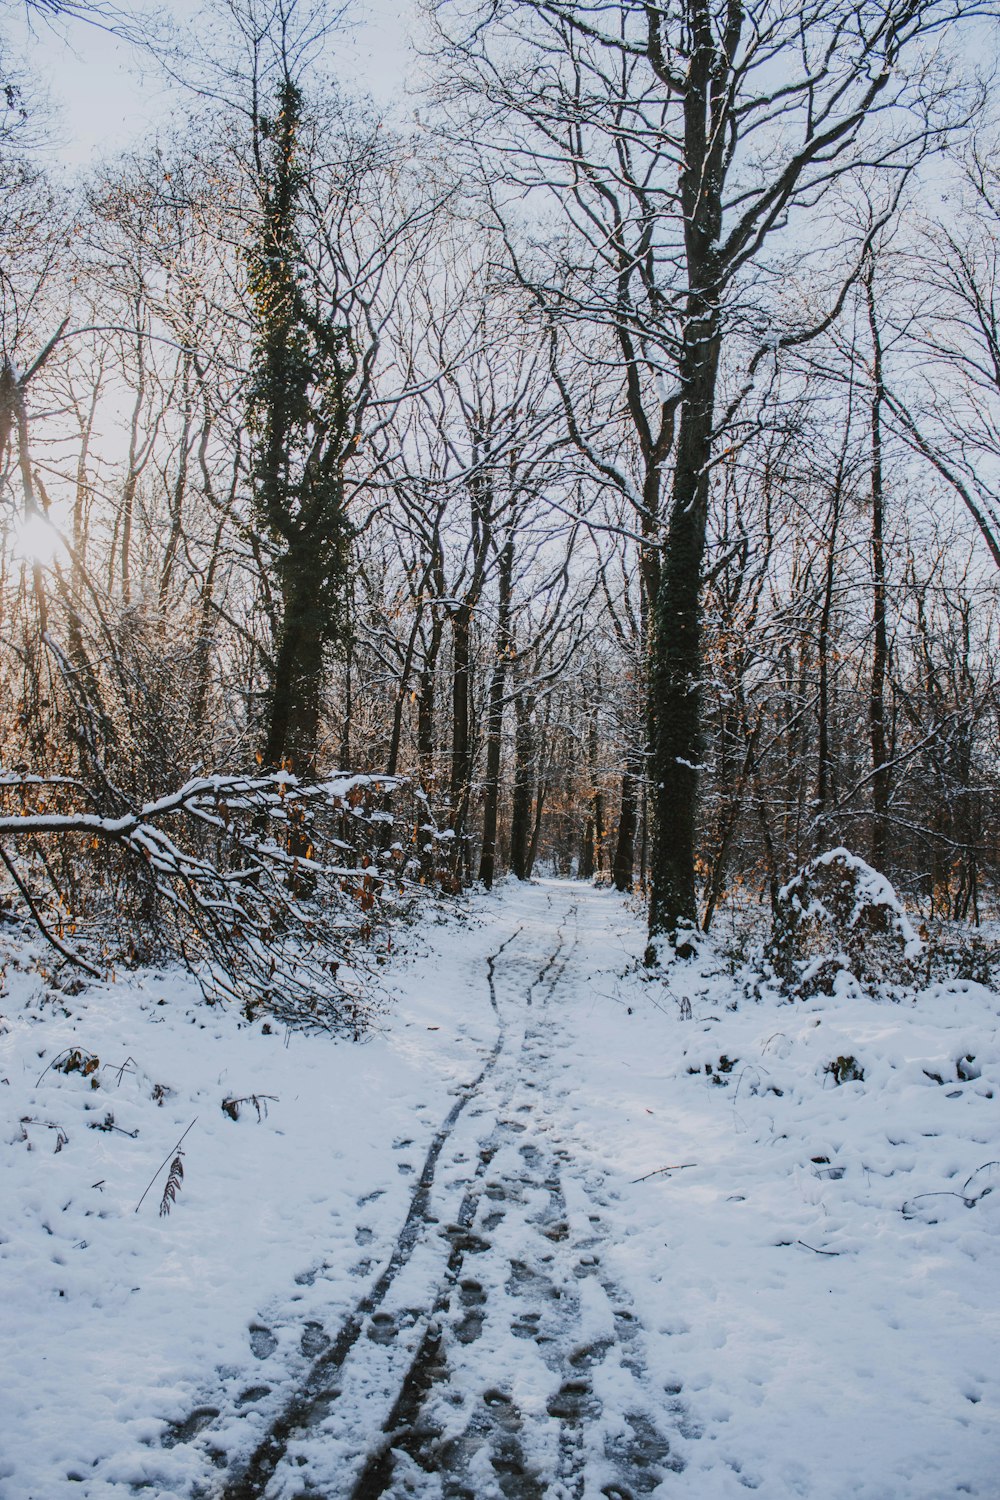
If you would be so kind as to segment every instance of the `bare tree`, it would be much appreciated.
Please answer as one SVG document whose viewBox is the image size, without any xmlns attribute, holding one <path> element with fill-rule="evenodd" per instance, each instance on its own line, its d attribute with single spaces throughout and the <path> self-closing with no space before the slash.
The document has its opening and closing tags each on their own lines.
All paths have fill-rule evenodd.
<svg viewBox="0 0 1000 1500">
<path fill-rule="evenodd" d="M 650 677 L 651 773 L 656 808 L 650 934 L 675 934 L 696 917 L 694 869 L 698 773 L 701 762 L 701 586 L 713 459 L 738 409 L 738 391 L 718 410 L 719 376 L 743 337 L 750 341 L 750 372 L 767 367 L 769 350 L 802 341 L 834 319 L 847 292 L 831 287 L 827 311 L 811 325 L 772 332 L 753 354 L 753 335 L 776 316 L 747 301 L 749 278 L 766 283 L 776 274 L 789 227 L 815 211 L 836 180 L 861 168 L 905 173 L 968 112 L 953 83 L 926 62 L 923 45 L 978 9 L 964 4 L 826 0 L 807 15 L 767 5 L 680 0 L 670 4 L 564 5 L 555 0 L 515 0 L 464 26 L 449 0 L 433 7 L 449 44 L 453 93 L 476 94 L 509 174 L 555 194 L 566 217 L 568 249 L 545 288 L 553 308 L 571 319 L 593 319 L 618 333 L 626 378 L 633 389 L 654 393 L 655 425 L 633 408 L 647 475 L 672 463 L 652 636 Z M 864 240 L 844 275 L 844 288 L 867 250 Z M 596 301 L 592 290 L 599 270 L 604 291 Z"/>
</svg>

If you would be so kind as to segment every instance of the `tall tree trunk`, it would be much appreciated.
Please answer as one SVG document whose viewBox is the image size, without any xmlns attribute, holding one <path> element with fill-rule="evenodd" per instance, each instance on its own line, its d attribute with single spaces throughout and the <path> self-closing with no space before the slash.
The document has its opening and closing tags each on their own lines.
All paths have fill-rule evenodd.
<svg viewBox="0 0 1000 1500">
<path fill-rule="evenodd" d="M 183 533 L 183 513 L 191 449 L 191 436 L 194 394 L 191 382 L 192 363 L 190 353 L 184 358 L 183 373 L 182 426 L 179 441 L 178 465 L 170 503 L 170 528 L 162 562 L 159 590 L 159 605 L 162 618 L 166 615 L 178 550 Z"/>
<path fill-rule="evenodd" d="M 394 776 L 397 770 L 402 734 L 403 713 L 413 666 L 416 644 L 419 633 L 422 608 L 417 602 L 414 608 L 410 632 L 401 668 L 394 706 L 390 739 L 385 768 L 388 775 Z"/>
<path fill-rule="evenodd" d="M 891 774 L 888 762 L 885 705 L 888 658 L 886 571 L 884 545 L 884 505 L 882 411 L 885 395 L 883 353 L 875 299 L 873 258 L 869 257 L 864 274 L 864 282 L 873 353 L 871 415 L 871 544 L 873 587 L 873 653 L 869 700 L 869 730 L 872 764 L 872 806 L 871 859 L 876 868 L 882 868 L 888 851 L 888 811 L 891 788 Z"/>
<path fill-rule="evenodd" d="M 652 623 L 650 733 L 654 816 L 649 923 L 651 935 L 673 935 L 696 924 L 695 853 L 698 784 L 701 752 L 701 576 L 705 550 L 714 407 L 719 353 L 718 314 L 712 307 L 701 318 L 690 317 L 686 328 L 683 367 L 684 398 L 681 407 L 670 518 Z"/>
<path fill-rule="evenodd" d="M 135 398 L 131 415 L 128 457 L 120 510 L 120 568 L 122 601 L 127 607 L 131 602 L 131 586 L 132 540 L 135 501 L 140 475 L 150 451 L 149 441 L 143 444 L 140 438 L 140 425 L 146 390 L 146 376 L 141 339 L 138 347 L 139 371 Z M 109 568 L 113 576 L 114 560 L 113 555 L 109 560 Z M 136 312 L 137 322 L 141 314 L 138 306 Z M 109 591 L 112 583 L 109 575 Z"/>
<path fill-rule="evenodd" d="M 208 567 L 201 590 L 199 605 L 195 657 L 194 690 L 192 696 L 192 721 L 199 736 L 209 740 L 207 717 L 207 709 L 209 697 L 213 634 L 213 598 L 225 524 L 225 518 L 217 525 Z"/>
<path fill-rule="evenodd" d="M 835 479 L 829 517 L 822 597 L 817 635 L 817 768 L 813 815 L 813 847 L 817 855 L 829 846 L 831 835 L 830 804 L 833 775 L 833 759 L 830 729 L 830 644 L 837 551 L 844 476 L 843 470 L 845 454 L 842 454 Z"/>
<path fill-rule="evenodd" d="M 552 699 L 550 695 L 546 702 L 545 718 L 542 725 L 538 757 L 537 780 L 533 820 L 528 850 L 526 878 L 530 878 L 537 860 L 544 808 L 549 789 L 548 774 L 552 743 L 549 732 L 552 708 Z"/>
<path fill-rule="evenodd" d="M 354 701 L 353 697 L 354 647 L 353 633 L 348 632 L 345 642 L 344 653 L 344 702 L 338 758 L 338 767 L 347 773 L 352 767 L 352 738 Z"/>
<path fill-rule="evenodd" d="M 418 679 L 417 714 L 417 748 L 423 786 L 430 796 L 436 786 L 436 759 L 437 747 L 435 731 L 437 664 L 443 637 L 443 621 L 436 611 Z"/>
<path fill-rule="evenodd" d="M 532 720 L 535 700 L 519 693 L 515 699 L 515 715 L 516 719 L 510 838 L 510 868 L 518 880 L 526 880 L 530 874 L 529 853 L 534 776 L 535 741 Z"/>
<path fill-rule="evenodd" d="M 282 564 L 282 592 L 284 605 L 274 661 L 264 762 L 273 767 L 286 766 L 305 779 L 315 775 L 324 663 L 324 637 L 328 627 L 319 599 L 325 575 L 319 549 L 298 538 L 298 545 L 291 543 Z"/>
<path fill-rule="evenodd" d="M 486 733 L 486 771 L 484 791 L 483 828 L 479 878 L 487 889 L 491 889 L 495 875 L 504 696 L 507 668 L 512 654 L 511 607 L 514 555 L 514 541 L 510 537 L 501 551 L 498 581 L 498 611 L 495 659 L 490 681 Z"/>
<path fill-rule="evenodd" d="M 612 864 L 612 875 L 615 888 L 622 893 L 631 890 L 634 876 L 635 858 L 635 845 L 638 826 L 640 775 L 633 752 L 628 752 L 621 782 L 621 797 L 617 835 Z"/>
<path fill-rule="evenodd" d="M 73 549 L 70 577 L 70 598 L 68 607 L 67 638 L 70 657 L 80 669 L 85 661 L 80 603 L 86 581 L 86 559 L 88 518 L 91 490 L 88 474 L 89 455 L 97 404 L 98 386 L 94 392 L 87 417 L 82 427 L 80 452 L 78 456 L 72 522 L 72 543 Z"/>
<path fill-rule="evenodd" d="M 604 794 L 598 783 L 599 766 L 598 761 L 599 744 L 596 705 L 589 719 L 587 739 L 587 770 L 590 787 L 590 803 L 584 832 L 579 871 L 581 879 L 588 880 L 603 871 L 606 830 Z M 600 699 L 601 688 L 599 674 L 592 691 L 595 704 Z"/>
<path fill-rule="evenodd" d="M 454 834 L 453 849 L 454 873 L 459 879 L 464 865 L 464 842 L 466 830 L 466 816 L 471 785 L 472 761 L 471 690 L 472 663 L 471 658 L 471 608 L 466 601 L 452 614 L 453 655 L 452 698 L 452 733 L 449 793 L 449 826 Z"/>
</svg>

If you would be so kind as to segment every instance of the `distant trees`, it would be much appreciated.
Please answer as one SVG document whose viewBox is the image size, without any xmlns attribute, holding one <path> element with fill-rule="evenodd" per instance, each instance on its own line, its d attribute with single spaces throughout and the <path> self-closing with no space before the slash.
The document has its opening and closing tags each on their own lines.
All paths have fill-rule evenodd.
<svg viewBox="0 0 1000 1500">
<path fill-rule="evenodd" d="M 89 861 L 75 832 L 53 840 L 9 824 L 20 815 L 129 819 L 193 777 L 287 777 L 301 790 L 337 773 L 405 780 L 411 791 L 366 792 L 364 848 L 351 838 L 353 810 L 297 790 L 288 818 L 255 792 L 245 834 L 282 829 L 272 852 L 307 865 L 323 837 L 355 850 L 344 862 L 455 889 L 544 870 L 598 879 L 648 897 L 653 939 L 709 927 L 732 900 L 767 901 L 805 858 L 843 841 L 880 863 L 929 914 L 975 917 L 997 882 L 997 676 L 995 185 L 974 83 L 953 75 L 929 43 L 975 8 L 826 0 L 803 19 L 762 4 L 562 5 L 559 0 L 503 0 L 471 30 L 448 0 L 433 5 L 441 57 L 434 127 L 407 136 L 327 81 L 336 17 L 304 0 L 232 0 L 191 65 L 190 117 L 64 190 L 48 183 L 16 89 L 0 127 L 0 611 L 0 696 L 7 879 L 57 936 L 67 910 L 148 952 L 171 886 L 114 837 Z M 306 902 L 342 887 L 364 925 L 374 890 L 324 856 L 325 875 L 284 874 Z M 238 861 L 248 845 L 200 832 L 184 857 Z M 952 207 L 936 218 L 920 163 L 945 145 L 932 179 Z"/>
<path fill-rule="evenodd" d="M 681 0 L 668 4 L 564 5 L 558 0 L 518 0 L 468 24 L 448 0 L 439 0 L 435 10 L 446 38 L 456 88 L 483 101 L 495 171 L 547 190 L 565 214 L 566 233 L 553 242 L 559 258 L 541 293 L 557 318 L 594 323 L 617 339 L 625 397 L 643 467 L 637 510 L 653 534 L 659 560 L 649 648 L 650 773 L 655 805 L 650 901 L 650 934 L 675 935 L 696 918 L 697 785 L 701 763 L 702 589 L 713 465 L 740 414 L 740 385 L 764 364 L 768 350 L 798 344 L 833 321 L 868 246 L 866 237 L 816 320 L 761 338 L 779 310 L 748 294 L 748 280 L 776 275 L 790 222 L 815 208 L 847 174 L 885 170 L 905 175 L 965 114 L 953 81 L 928 68 L 920 44 L 976 9 L 948 1 L 868 5 L 864 0 L 827 0 L 803 18 L 768 6 Z M 719 410 L 719 382 L 728 368 L 736 384 Z M 660 493 L 668 482 L 670 499 L 660 515 Z"/>
</svg>

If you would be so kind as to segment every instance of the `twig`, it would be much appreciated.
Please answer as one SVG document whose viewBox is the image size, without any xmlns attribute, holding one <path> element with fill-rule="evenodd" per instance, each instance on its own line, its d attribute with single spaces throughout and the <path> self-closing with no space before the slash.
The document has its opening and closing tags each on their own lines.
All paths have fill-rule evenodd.
<svg viewBox="0 0 1000 1500">
<path fill-rule="evenodd" d="M 842 1252 L 819 1249 L 800 1239 L 796 1243 L 818 1254 L 828 1256 L 839 1256 Z"/>
<path fill-rule="evenodd" d="M 1000 1161 L 994 1160 L 990 1160 L 977 1167 L 973 1173 L 967 1178 L 963 1188 L 963 1192 L 967 1190 L 971 1182 L 979 1173 L 990 1167 L 1000 1167 Z"/>
<path fill-rule="evenodd" d="M 133 1064 L 133 1067 L 138 1067 L 135 1060 L 130 1054 L 117 1071 L 118 1071 L 117 1087 L 120 1087 L 124 1073 L 128 1067 L 129 1062 Z M 105 1065 L 111 1069 L 115 1065 Z"/>
<path fill-rule="evenodd" d="M 141 1205 L 160 1173 L 174 1158 L 179 1150 L 182 1143 L 199 1117 L 195 1117 L 152 1177 L 135 1208 L 134 1212 L 138 1212 Z"/>
<path fill-rule="evenodd" d="M 644 1175 L 637 1179 L 631 1180 L 633 1184 L 640 1183 L 657 1176 L 662 1175 L 677 1170 L 681 1170 L 699 1166 L 696 1162 L 666 1166 Z"/>
<path fill-rule="evenodd" d="M 774 1040 L 783 1037 L 787 1039 L 787 1034 L 781 1031 L 779 1031 L 771 1035 L 763 1045 L 761 1049 L 761 1054 L 763 1054 Z"/>
</svg>

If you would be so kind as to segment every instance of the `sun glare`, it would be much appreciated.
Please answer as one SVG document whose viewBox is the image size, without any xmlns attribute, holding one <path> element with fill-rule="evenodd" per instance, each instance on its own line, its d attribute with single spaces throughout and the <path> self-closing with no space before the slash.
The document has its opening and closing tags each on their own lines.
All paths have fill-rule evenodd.
<svg viewBox="0 0 1000 1500">
<path fill-rule="evenodd" d="M 20 520 L 14 528 L 14 555 L 27 562 L 48 565 L 53 562 L 63 546 L 61 535 L 54 525 L 41 513 L 35 513 Z"/>
</svg>

